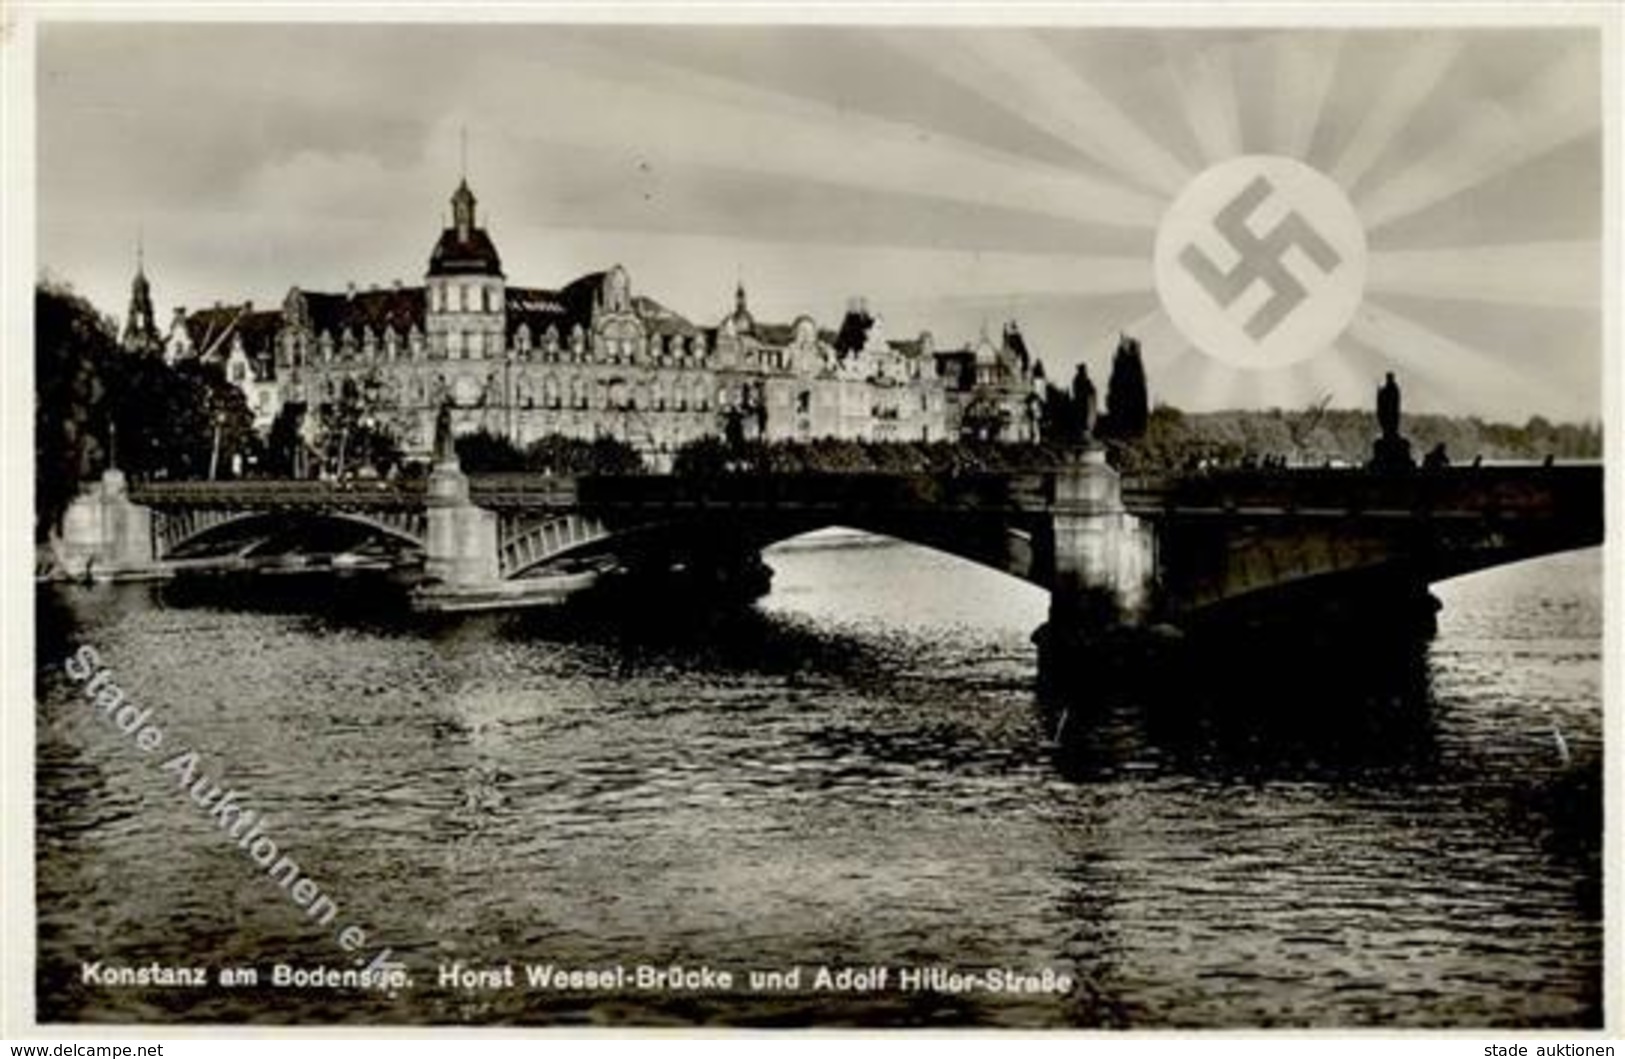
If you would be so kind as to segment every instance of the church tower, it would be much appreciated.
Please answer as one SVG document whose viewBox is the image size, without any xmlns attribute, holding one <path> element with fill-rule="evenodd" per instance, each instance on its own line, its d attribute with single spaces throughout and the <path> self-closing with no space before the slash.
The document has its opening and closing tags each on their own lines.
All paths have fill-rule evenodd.
<svg viewBox="0 0 1625 1059">
<path fill-rule="evenodd" d="M 146 355 L 161 355 L 163 351 L 163 341 L 156 326 L 150 291 L 150 285 L 144 273 L 144 254 L 142 245 L 138 240 L 137 253 L 137 270 L 132 283 L 131 297 L 122 338 L 122 345 L 131 352 Z"/>
</svg>

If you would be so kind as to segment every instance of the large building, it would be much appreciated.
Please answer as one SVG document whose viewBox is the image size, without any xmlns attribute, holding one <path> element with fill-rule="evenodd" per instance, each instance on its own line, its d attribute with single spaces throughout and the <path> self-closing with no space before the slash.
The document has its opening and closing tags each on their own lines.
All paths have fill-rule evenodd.
<svg viewBox="0 0 1625 1059">
<path fill-rule="evenodd" d="M 351 287 L 340 294 L 291 289 L 278 309 L 226 303 L 192 314 L 177 308 L 163 355 L 215 362 L 246 395 L 261 429 L 292 401 L 313 409 L 338 400 L 357 401 L 415 457 L 430 452 L 438 410 L 449 403 L 457 433 L 487 430 L 523 446 L 550 433 L 585 439 L 608 435 L 632 444 L 653 467 L 666 467 L 677 448 L 699 437 L 728 434 L 767 439 L 945 440 L 967 434 L 1009 441 L 1035 439 L 1034 365 L 1015 325 L 1007 325 L 998 347 L 983 336 L 973 348 L 938 350 L 930 333 L 893 339 L 861 298 L 851 301 L 838 327 L 828 330 L 806 315 L 783 324 L 756 320 L 740 284 L 732 307 L 713 325 L 699 326 L 635 289 L 619 264 L 553 290 L 510 285 L 491 235 L 478 224 L 475 196 L 464 180 L 452 195 L 452 221 L 433 246 L 422 286 Z M 150 321 L 145 275 L 137 272 L 137 293 Z"/>
</svg>

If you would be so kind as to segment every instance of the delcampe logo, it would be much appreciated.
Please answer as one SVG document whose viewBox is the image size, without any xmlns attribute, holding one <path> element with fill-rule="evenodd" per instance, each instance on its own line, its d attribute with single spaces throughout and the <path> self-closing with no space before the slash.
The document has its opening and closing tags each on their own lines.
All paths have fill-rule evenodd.
<svg viewBox="0 0 1625 1059">
<path fill-rule="evenodd" d="M 1335 182 L 1293 158 L 1260 155 L 1234 158 L 1204 171 L 1189 184 L 1165 214 L 1158 231 L 1155 253 L 1156 286 L 1164 307 L 1183 335 L 1203 351 L 1240 368 L 1272 368 L 1304 360 L 1320 352 L 1346 328 L 1362 298 L 1366 268 L 1366 237 L 1351 204 Z"/>
</svg>

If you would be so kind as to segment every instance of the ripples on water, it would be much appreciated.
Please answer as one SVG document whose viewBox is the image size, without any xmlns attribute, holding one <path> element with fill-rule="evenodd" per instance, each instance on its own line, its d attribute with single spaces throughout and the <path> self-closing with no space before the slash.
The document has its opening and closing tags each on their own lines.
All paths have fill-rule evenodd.
<svg viewBox="0 0 1625 1059">
<path fill-rule="evenodd" d="M 39 1010 L 42 1021 L 981 1024 L 1017 1026 L 1594 1025 L 1601 1024 L 1600 555 L 1567 555 L 1443 584 L 1440 635 L 1412 674 L 1358 700 L 1320 686 L 1255 698 L 1251 681 L 1192 680 L 1191 701 L 1069 703 L 1065 751 L 1050 741 L 1055 716 L 1035 706 L 1032 631 L 1045 617 L 1044 593 L 934 553 L 900 546 L 777 553 L 775 592 L 751 612 L 715 616 L 651 603 L 633 621 L 538 612 L 429 621 L 396 616 L 381 599 L 340 586 L 320 614 L 176 586 L 51 590 L 40 598 L 42 666 L 75 641 L 96 644 L 131 698 L 154 709 L 168 736 L 197 746 L 272 819 L 278 839 L 358 923 L 410 965 L 419 985 L 396 998 L 266 989 L 246 995 L 100 989 L 79 984 L 79 961 L 198 964 L 340 963 L 329 933 L 314 929 L 124 740 L 95 721 L 59 674 L 41 668 L 38 719 Z M 672 962 L 744 969 L 825 963 L 1053 967 L 1080 980 L 1069 997 L 586 997 L 520 992 L 462 995 L 433 987 L 436 964 Z"/>
</svg>

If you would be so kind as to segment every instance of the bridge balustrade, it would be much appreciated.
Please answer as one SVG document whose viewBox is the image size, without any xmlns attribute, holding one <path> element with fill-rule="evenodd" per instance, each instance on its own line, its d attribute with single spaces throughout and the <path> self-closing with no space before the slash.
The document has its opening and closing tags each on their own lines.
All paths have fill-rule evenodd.
<svg viewBox="0 0 1625 1059">
<path fill-rule="evenodd" d="M 128 493 L 131 501 L 150 507 L 215 507 L 275 510 L 289 509 L 420 508 L 424 505 L 426 486 L 422 480 L 328 482 L 324 481 L 243 479 L 223 482 L 191 481 L 156 481 L 130 484 Z"/>
</svg>

